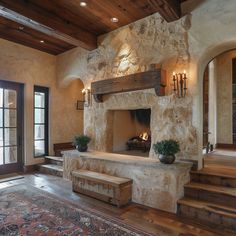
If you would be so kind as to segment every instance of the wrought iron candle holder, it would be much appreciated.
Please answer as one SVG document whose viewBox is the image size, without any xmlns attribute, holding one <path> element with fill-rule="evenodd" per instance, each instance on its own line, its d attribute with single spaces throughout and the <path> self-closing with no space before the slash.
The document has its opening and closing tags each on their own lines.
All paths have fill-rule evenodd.
<svg viewBox="0 0 236 236">
<path fill-rule="evenodd" d="M 86 88 L 82 90 L 83 98 L 82 102 L 81 100 L 77 100 L 77 110 L 84 110 L 84 107 L 89 107 L 91 104 L 91 93 L 90 88 Z"/>
<path fill-rule="evenodd" d="M 186 96 L 187 90 L 187 83 L 186 81 L 187 79 L 185 70 L 183 73 L 177 73 L 173 72 L 173 90 L 178 97 L 181 98 Z"/>
</svg>

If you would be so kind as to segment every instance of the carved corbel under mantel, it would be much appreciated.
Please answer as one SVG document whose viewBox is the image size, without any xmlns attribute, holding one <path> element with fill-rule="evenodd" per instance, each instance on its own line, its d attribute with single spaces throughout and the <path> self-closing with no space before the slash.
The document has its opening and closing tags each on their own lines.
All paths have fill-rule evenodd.
<svg viewBox="0 0 236 236">
<path fill-rule="evenodd" d="M 160 69 L 154 69 L 149 71 L 137 73 L 125 76 L 109 79 L 93 82 L 92 81 L 91 88 L 91 92 L 96 102 L 103 102 L 103 95 L 118 93 L 134 91 L 146 89 L 154 88 L 157 96 L 164 96 L 165 94 L 166 80 L 166 71 L 162 69 L 158 68 Z"/>
</svg>

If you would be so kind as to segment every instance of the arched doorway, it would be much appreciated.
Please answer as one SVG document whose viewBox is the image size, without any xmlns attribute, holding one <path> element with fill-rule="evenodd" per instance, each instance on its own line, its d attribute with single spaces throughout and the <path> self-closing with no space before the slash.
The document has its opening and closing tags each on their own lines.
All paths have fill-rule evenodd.
<svg viewBox="0 0 236 236">
<path fill-rule="evenodd" d="M 236 58 L 236 49 L 228 50 L 214 57 L 207 65 L 204 72 L 203 81 L 203 104 L 202 102 L 203 110 L 203 138 L 204 166 L 205 168 L 224 169 L 229 169 L 236 168 Z"/>
</svg>

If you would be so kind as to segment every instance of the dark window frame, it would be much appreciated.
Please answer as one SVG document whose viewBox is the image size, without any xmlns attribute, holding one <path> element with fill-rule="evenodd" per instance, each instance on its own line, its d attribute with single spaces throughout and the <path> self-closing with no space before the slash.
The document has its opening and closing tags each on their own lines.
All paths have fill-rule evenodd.
<svg viewBox="0 0 236 236">
<path fill-rule="evenodd" d="M 35 84 L 34 88 L 34 92 L 33 116 L 33 124 L 34 150 L 33 149 L 34 158 L 39 158 L 48 155 L 49 151 L 49 89 L 48 87 L 36 86 Z M 35 109 L 43 109 L 44 111 L 44 123 L 40 123 L 44 125 L 44 139 L 39 139 L 43 141 L 45 141 L 44 146 L 44 150 L 45 150 L 44 154 L 38 155 L 35 154 L 35 141 L 38 141 L 35 138 L 35 125 L 39 125 L 39 123 L 36 123 L 35 120 Z M 37 92 L 46 94 L 45 95 L 45 101 L 44 108 L 35 107 L 35 93 Z"/>
</svg>

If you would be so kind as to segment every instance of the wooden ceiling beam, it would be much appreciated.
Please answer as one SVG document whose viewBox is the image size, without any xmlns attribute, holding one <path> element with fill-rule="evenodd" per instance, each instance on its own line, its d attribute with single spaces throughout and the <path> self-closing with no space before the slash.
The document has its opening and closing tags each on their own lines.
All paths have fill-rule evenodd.
<svg viewBox="0 0 236 236">
<path fill-rule="evenodd" d="M 8 1 L 0 0 L 0 15 L 8 19 L 16 22 L 36 30 L 53 37 L 59 39 L 72 45 L 81 47 L 90 50 L 97 48 L 97 37 L 89 32 L 76 26 L 71 23 L 63 21 L 63 19 L 49 12 L 47 12 L 43 9 L 28 1 L 21 0 L 17 1 Z"/>
<path fill-rule="evenodd" d="M 0 37 L 5 39 L 11 41 L 22 44 L 26 46 L 27 46 L 38 49 L 45 52 L 55 55 L 62 53 L 68 50 L 73 48 L 74 46 L 71 45 L 57 39 L 51 37 L 27 27 L 23 27 L 19 24 L 15 22 L 9 20 L 5 18 L 0 16 Z"/>
<path fill-rule="evenodd" d="M 153 8 L 157 8 L 156 9 L 163 18 L 168 22 L 171 22 L 180 19 L 181 15 L 181 1 L 179 0 L 148 0 L 148 2 Z"/>
</svg>

